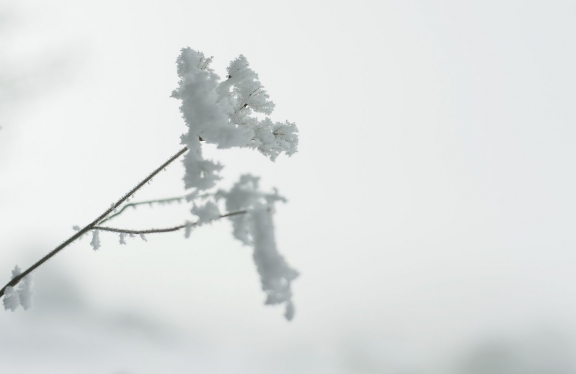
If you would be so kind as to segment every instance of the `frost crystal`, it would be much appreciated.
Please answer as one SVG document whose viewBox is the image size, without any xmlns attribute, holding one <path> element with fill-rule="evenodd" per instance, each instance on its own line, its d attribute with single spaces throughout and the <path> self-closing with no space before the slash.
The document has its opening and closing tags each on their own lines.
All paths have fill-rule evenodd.
<svg viewBox="0 0 576 374">
<path fill-rule="evenodd" d="M 210 223 L 211 221 L 220 217 L 220 213 L 218 208 L 216 204 L 210 201 L 203 205 L 196 205 L 195 203 L 191 211 L 194 215 L 198 216 L 198 220 L 196 224 L 198 227 L 206 223 Z"/>
<path fill-rule="evenodd" d="M 245 119 L 249 118 L 252 111 L 269 115 L 273 112 L 275 105 L 269 98 L 268 94 L 259 80 L 258 75 L 249 66 L 247 59 L 241 54 L 236 60 L 232 61 L 227 69 L 228 75 L 228 79 L 220 84 L 217 90 L 221 100 L 227 96 L 233 110 L 230 114 L 231 122 L 239 124 L 244 123 Z"/>
<path fill-rule="evenodd" d="M 290 267 L 279 253 L 276 248 L 274 233 L 274 228 L 270 212 L 264 207 L 260 207 L 251 211 L 252 225 L 251 230 L 254 243 L 254 260 L 260 275 L 263 291 L 268 295 L 265 304 L 272 305 L 286 303 L 286 309 L 285 316 L 289 320 L 294 316 L 294 307 L 291 300 L 292 295 L 291 290 L 291 282 L 298 276 L 298 272 Z"/>
<path fill-rule="evenodd" d="M 293 301 L 288 301 L 286 304 L 285 312 L 284 315 L 287 320 L 290 321 L 293 319 L 295 312 L 295 308 L 292 302 Z"/>
<path fill-rule="evenodd" d="M 21 306 L 27 311 L 32 305 L 32 297 L 33 293 L 32 288 L 32 283 L 31 276 L 27 275 L 17 284 L 16 288 L 12 287 L 6 287 L 3 302 L 5 309 L 13 311 L 19 307 L 17 306 Z M 12 272 L 12 279 L 13 279 L 21 274 L 21 269 L 16 265 Z"/>
<path fill-rule="evenodd" d="M 100 247 L 99 230 L 93 230 L 93 236 L 91 241 L 90 244 L 92 246 L 93 250 L 98 250 Z"/>
<path fill-rule="evenodd" d="M 233 186 L 229 192 L 221 191 L 217 192 L 217 198 L 225 198 L 227 211 L 232 212 L 249 209 L 258 202 L 259 196 L 257 192 L 258 190 L 259 178 L 248 175 L 242 175 L 237 183 Z M 228 217 L 232 221 L 233 229 L 233 236 L 245 245 L 252 246 L 252 241 L 248 215 L 237 215 Z"/>
<path fill-rule="evenodd" d="M 297 152 L 298 141 L 297 129 L 294 123 L 273 123 L 270 118 L 266 117 L 261 121 L 251 114 L 253 112 L 262 113 L 266 115 L 272 114 L 275 104 L 269 100 L 269 96 L 260 81 L 257 74 L 251 69 L 245 57 L 241 55 L 231 63 L 228 69 L 228 79 L 219 84 L 217 90 L 222 103 L 227 99 L 232 110 L 228 112 L 232 123 L 251 129 L 254 134 L 247 146 L 256 149 L 274 161 L 280 153 L 284 152 L 289 156 Z"/>
<path fill-rule="evenodd" d="M 194 204 L 191 210 L 192 214 L 196 215 L 198 218 L 197 222 L 186 221 L 184 225 L 184 234 L 185 238 L 189 238 L 192 230 L 205 224 L 210 223 L 214 220 L 220 218 L 221 215 L 219 211 L 218 207 L 215 203 L 211 201 L 207 201 L 204 205 Z"/>
<path fill-rule="evenodd" d="M 259 205 L 264 204 L 273 210 L 273 204 L 277 201 L 285 202 L 287 200 L 279 195 L 275 189 L 273 194 L 265 194 L 259 191 L 259 178 L 247 174 L 241 176 L 239 181 L 227 192 L 221 190 L 216 193 L 216 198 L 224 198 L 226 202 L 226 208 L 228 212 L 232 212 L 251 209 Z M 236 215 L 229 217 L 233 225 L 233 234 L 235 238 L 239 240 L 245 245 L 251 246 L 253 243 L 250 228 L 250 219 L 249 215 Z"/>
<path fill-rule="evenodd" d="M 298 131 L 295 124 L 290 122 L 280 123 L 281 122 L 273 123 L 268 117 L 255 126 L 255 135 L 251 144 L 251 147 L 257 148 L 261 153 L 268 157 L 273 161 L 283 152 L 290 156 L 297 152 L 298 140 Z"/>
<path fill-rule="evenodd" d="M 178 88 L 172 92 L 172 97 L 182 100 L 181 111 L 188 128 L 188 133 L 182 136 L 182 143 L 188 146 L 189 151 L 184 160 L 186 171 L 185 183 L 187 188 L 195 187 L 201 189 L 211 188 L 219 178 L 216 173 L 223 167 L 212 161 L 203 159 L 201 154 L 200 139 L 215 144 L 220 148 L 228 148 L 236 146 L 245 146 L 251 138 L 253 134 L 249 129 L 237 127 L 229 121 L 228 117 L 218 103 L 218 97 L 216 90 L 219 78 L 208 66 L 211 60 L 206 58 L 203 53 L 195 51 L 189 48 L 183 48 L 177 60 L 177 70 L 180 80 Z"/>
<path fill-rule="evenodd" d="M 227 80 L 220 82 L 220 78 L 209 66 L 212 58 L 206 58 L 203 53 L 189 48 L 183 48 L 177 60 L 177 72 L 180 79 L 178 88 L 172 92 L 172 97 L 181 100 L 180 110 L 188 128 L 188 132 L 181 137 L 181 142 L 187 146 L 189 150 L 183 161 L 186 171 L 184 179 L 185 187 L 205 190 L 213 187 L 220 178 L 219 173 L 222 167 L 219 163 L 202 158 L 201 141 L 216 144 L 218 148 L 245 147 L 257 149 L 273 161 L 282 152 L 292 156 L 297 150 L 298 138 L 296 125 L 292 123 L 274 123 L 267 117 L 261 121 L 251 114 L 255 112 L 270 115 L 274 109 L 274 105 L 255 72 L 250 68 L 247 59 L 241 55 L 229 64 Z"/>
<path fill-rule="evenodd" d="M 17 309 L 20 304 L 19 298 L 17 293 L 16 292 L 13 288 L 13 287 L 8 286 L 7 288 L 6 286 L 3 302 L 5 310 L 9 310 L 14 311 Z"/>
<path fill-rule="evenodd" d="M 18 297 L 19 295 L 20 305 L 27 311 L 32 305 L 32 294 L 33 296 L 32 287 L 32 281 L 30 275 L 28 275 L 21 280 L 17 287 Z"/>
<path fill-rule="evenodd" d="M 126 245 L 125 236 L 125 234 L 124 233 L 120 233 L 119 236 L 119 243 L 122 245 Z"/>
<path fill-rule="evenodd" d="M 272 305 L 286 303 L 285 316 L 290 321 L 294 315 L 294 306 L 292 302 L 291 282 L 298 276 L 298 272 L 290 267 L 279 253 L 276 247 L 272 217 L 274 210 L 273 204 L 278 201 L 286 201 L 275 189 L 273 193 L 262 193 L 259 189 L 259 179 L 250 175 L 243 175 L 237 183 L 233 186 L 229 192 L 220 191 L 215 195 L 218 199 L 222 198 L 226 200 L 226 209 L 231 212 L 245 210 L 249 213 L 229 217 L 233 224 L 233 235 L 244 244 L 253 246 L 254 250 L 253 258 L 260 276 L 262 287 L 267 296 L 265 304 Z"/>
<path fill-rule="evenodd" d="M 186 221 L 185 224 L 185 232 L 184 234 L 185 238 L 189 238 L 192 231 L 195 225 L 195 223 L 194 222 Z"/>
</svg>

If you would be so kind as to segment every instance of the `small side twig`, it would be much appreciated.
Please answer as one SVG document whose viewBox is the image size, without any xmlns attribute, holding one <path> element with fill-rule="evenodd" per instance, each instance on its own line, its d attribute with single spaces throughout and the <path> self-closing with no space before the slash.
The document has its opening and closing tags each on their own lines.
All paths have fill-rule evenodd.
<svg viewBox="0 0 576 374">
<path fill-rule="evenodd" d="M 187 197 L 183 196 L 176 197 L 161 199 L 149 200 L 125 204 L 116 214 L 111 215 L 99 222 L 100 225 L 118 216 L 124 212 L 127 208 L 131 207 L 135 207 L 141 205 L 149 205 L 157 203 L 161 204 L 164 203 L 169 203 L 175 201 L 179 202 Z"/>
<path fill-rule="evenodd" d="M 95 226 L 91 229 L 96 230 L 107 231 L 111 232 L 127 234 L 144 234 L 161 233 L 172 232 L 180 230 L 189 226 L 196 226 L 199 222 L 194 222 L 196 223 L 186 224 L 165 228 L 138 230 L 117 228 L 102 226 Z M 248 213 L 248 210 L 242 210 L 221 215 L 213 220 L 214 221 L 227 217 L 244 214 Z"/>
<path fill-rule="evenodd" d="M 174 201 L 179 202 L 182 200 L 187 200 L 189 195 L 184 195 L 180 196 L 168 198 L 147 200 L 130 203 L 125 205 L 116 213 L 107 217 L 97 224 L 102 224 L 118 216 L 124 212 L 127 208 L 132 207 L 136 208 L 138 206 L 143 205 L 162 204 L 166 203 L 170 203 Z M 194 196 L 200 198 L 206 197 L 212 194 L 204 193 L 206 194 L 200 194 Z"/>
</svg>

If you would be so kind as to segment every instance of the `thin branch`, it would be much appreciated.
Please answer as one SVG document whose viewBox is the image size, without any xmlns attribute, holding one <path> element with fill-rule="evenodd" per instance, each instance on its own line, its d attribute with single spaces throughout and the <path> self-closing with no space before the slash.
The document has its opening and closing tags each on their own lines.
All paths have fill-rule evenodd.
<svg viewBox="0 0 576 374">
<path fill-rule="evenodd" d="M 100 225 L 118 216 L 122 213 L 129 207 L 134 207 L 141 205 L 151 205 L 157 203 L 159 204 L 168 203 L 175 201 L 180 202 L 181 200 L 188 199 L 188 195 L 181 196 L 161 199 L 156 199 L 129 203 L 123 206 L 120 211 L 112 215 L 111 215 L 99 222 Z M 208 193 L 203 193 L 205 194 L 200 194 L 195 196 L 195 198 L 203 198 L 207 196 L 212 196 Z"/>
<path fill-rule="evenodd" d="M 27 269 L 22 273 L 15 277 L 0 290 L 0 298 L 4 295 L 7 287 L 13 287 L 19 283 L 22 279 L 70 244 L 96 226 L 106 217 L 143 186 L 157 174 L 188 150 L 188 148 L 184 147 L 167 161 L 151 173 L 140 183 L 121 198 L 96 219 L 73 235 L 41 259 Z"/>
<path fill-rule="evenodd" d="M 117 228 L 101 226 L 95 226 L 91 229 L 96 230 L 107 231 L 111 232 L 129 234 L 145 234 L 160 233 L 173 232 L 187 227 L 188 226 L 195 226 L 199 223 L 197 222 L 187 225 L 187 224 L 165 228 L 154 229 L 136 230 Z M 212 220 L 215 221 L 222 218 L 238 215 L 245 214 L 249 211 L 247 210 L 241 210 L 222 215 Z"/>
<path fill-rule="evenodd" d="M 92 229 L 97 230 L 106 231 L 118 233 L 131 234 L 144 234 L 159 233 L 163 233 L 177 231 L 181 229 L 186 227 L 186 224 L 167 228 L 154 229 L 138 230 L 125 229 L 109 227 L 101 226 L 96 226 Z M 197 224 L 195 222 L 192 226 Z"/>
<path fill-rule="evenodd" d="M 180 156 L 188 150 L 188 148 L 184 147 L 161 166 L 155 170 L 134 188 L 126 194 L 114 204 L 104 213 L 94 221 L 91 225 L 96 225 L 104 218 L 118 207 L 132 195 L 149 181 L 157 174 L 174 161 Z"/>
<path fill-rule="evenodd" d="M 116 217 L 125 211 L 128 207 L 136 207 L 136 206 L 149 204 L 150 205 L 156 203 L 162 204 L 163 203 L 169 203 L 175 201 L 180 202 L 181 200 L 186 198 L 186 196 L 181 196 L 177 197 L 151 200 L 137 202 L 129 203 L 123 206 L 121 210 L 116 213 L 111 215 L 99 222 L 100 225 Z"/>
</svg>

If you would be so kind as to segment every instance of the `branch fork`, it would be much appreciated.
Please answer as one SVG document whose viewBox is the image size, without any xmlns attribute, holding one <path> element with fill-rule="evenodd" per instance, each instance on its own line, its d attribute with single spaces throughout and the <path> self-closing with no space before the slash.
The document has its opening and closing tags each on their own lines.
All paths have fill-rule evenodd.
<svg viewBox="0 0 576 374">
<path fill-rule="evenodd" d="M 11 279 L 0 291 L 0 297 L 4 297 L 7 287 L 14 287 L 28 275 L 51 258 L 85 234 L 92 230 L 98 230 L 129 234 L 137 234 L 158 233 L 176 231 L 186 227 L 186 225 L 182 225 L 168 228 L 143 230 L 130 230 L 99 226 L 103 223 L 121 214 L 127 207 L 156 202 L 163 202 L 174 201 L 181 198 L 174 198 L 128 204 L 115 214 L 109 215 L 112 213 L 155 176 L 163 170 L 188 150 L 188 148 L 184 147 L 150 174 L 116 202 L 111 205 L 107 210 L 86 226 L 80 229 L 74 234 L 57 247 L 20 274 Z M 233 215 L 246 213 L 246 211 L 229 213 L 219 217 L 221 218 Z"/>
</svg>

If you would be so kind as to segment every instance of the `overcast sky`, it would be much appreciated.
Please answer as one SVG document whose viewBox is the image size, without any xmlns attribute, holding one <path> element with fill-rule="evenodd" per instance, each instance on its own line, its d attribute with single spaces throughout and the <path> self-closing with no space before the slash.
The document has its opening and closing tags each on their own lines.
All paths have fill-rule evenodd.
<svg viewBox="0 0 576 374">
<path fill-rule="evenodd" d="M 188 46 L 215 58 L 212 66 L 221 77 L 230 61 L 243 53 L 276 104 L 273 120 L 295 122 L 300 130 L 300 152 L 290 158 L 282 156 L 274 163 L 252 150 L 205 150 L 225 165 L 223 186 L 230 186 L 241 173 L 260 175 L 265 188 L 276 186 L 289 201 L 275 215 L 278 249 L 301 274 L 294 284 L 295 319 L 290 324 L 282 318 L 282 308 L 266 307 L 250 250 L 233 239 L 228 221 L 195 231 L 188 241 L 179 233 L 161 235 L 119 246 L 117 236 L 102 234 L 102 248 L 94 253 L 85 237 L 35 271 L 36 305 L 32 311 L 2 312 L 0 323 L 0 371 L 15 373 L 160 373 L 171 367 L 171 373 L 495 373 L 486 363 L 503 361 L 501 373 L 533 373 L 541 366 L 546 373 L 576 373 L 576 322 L 576 197 L 576 105 L 576 3 L 569 1 L 210 1 L 4 0 L 0 6 L 0 276 L 6 283 L 15 264 L 25 268 L 74 233 L 71 226 L 87 224 L 180 148 L 179 137 L 186 129 L 171 91 L 177 87 L 176 60 L 181 48 Z M 189 217 L 189 205 L 138 209 L 117 220 L 122 227 L 145 228 L 178 224 Z M 137 200 L 183 195 L 183 166 L 176 162 L 137 195 Z"/>
</svg>

